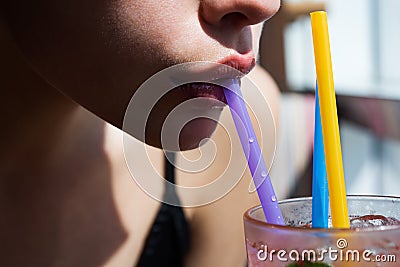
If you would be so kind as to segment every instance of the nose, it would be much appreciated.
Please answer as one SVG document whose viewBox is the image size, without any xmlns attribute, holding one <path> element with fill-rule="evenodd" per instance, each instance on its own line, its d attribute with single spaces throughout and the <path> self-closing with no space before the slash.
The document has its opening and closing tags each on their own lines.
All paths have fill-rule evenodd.
<svg viewBox="0 0 400 267">
<path fill-rule="evenodd" d="M 200 14 L 207 23 L 215 26 L 224 25 L 228 23 L 241 28 L 250 25 L 256 24 L 265 21 L 276 13 L 280 6 L 280 0 L 200 0 Z"/>
</svg>

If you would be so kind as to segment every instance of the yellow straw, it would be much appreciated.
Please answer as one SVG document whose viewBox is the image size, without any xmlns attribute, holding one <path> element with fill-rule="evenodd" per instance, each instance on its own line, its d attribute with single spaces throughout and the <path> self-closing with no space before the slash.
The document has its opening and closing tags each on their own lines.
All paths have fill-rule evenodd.
<svg viewBox="0 0 400 267">
<path fill-rule="evenodd" d="M 337 113 L 332 67 L 329 38 L 327 18 L 326 12 L 323 11 L 311 12 L 311 20 L 313 37 L 315 60 L 318 88 L 322 128 L 326 161 L 326 166 L 330 199 L 330 203 L 332 220 L 332 224 L 334 228 L 350 228 L 348 213 L 342 158 Z"/>
</svg>

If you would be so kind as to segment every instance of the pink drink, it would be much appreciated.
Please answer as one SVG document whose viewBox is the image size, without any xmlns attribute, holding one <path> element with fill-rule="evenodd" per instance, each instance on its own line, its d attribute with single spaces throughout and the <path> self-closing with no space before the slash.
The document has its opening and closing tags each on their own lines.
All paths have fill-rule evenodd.
<svg viewBox="0 0 400 267">
<path fill-rule="evenodd" d="M 291 226 L 279 226 L 266 223 L 261 208 L 257 207 L 248 210 L 244 216 L 244 224 L 249 267 L 268 266 L 286 266 L 294 262 L 300 262 L 304 260 L 309 260 L 313 262 L 322 262 L 336 267 L 345 266 L 400 266 L 400 198 L 396 197 L 364 196 L 348 196 L 349 211 L 352 229 L 314 229 L 307 227 L 311 221 L 311 198 L 292 199 L 281 201 L 280 205 L 286 224 Z"/>
</svg>

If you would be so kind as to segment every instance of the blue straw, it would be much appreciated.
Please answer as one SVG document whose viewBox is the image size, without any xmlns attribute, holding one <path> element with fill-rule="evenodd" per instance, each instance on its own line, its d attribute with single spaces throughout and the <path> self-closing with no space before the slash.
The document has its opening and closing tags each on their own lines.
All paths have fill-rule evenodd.
<svg viewBox="0 0 400 267">
<path fill-rule="evenodd" d="M 319 104 L 318 90 L 318 86 L 316 86 L 315 101 L 315 118 L 314 141 L 313 173 L 312 192 L 312 228 L 328 228 L 328 209 L 329 205 L 328 192 L 328 184 L 327 179 L 325 159 L 323 139 L 321 123 L 320 109 Z"/>
<path fill-rule="evenodd" d="M 284 225 L 284 221 L 282 215 L 265 163 L 248 113 L 240 88 L 239 81 L 236 79 L 223 81 L 221 85 L 224 87 L 224 93 L 232 115 L 242 146 L 244 153 L 248 152 L 248 165 L 254 181 L 257 191 L 267 222 L 274 224 Z"/>
</svg>

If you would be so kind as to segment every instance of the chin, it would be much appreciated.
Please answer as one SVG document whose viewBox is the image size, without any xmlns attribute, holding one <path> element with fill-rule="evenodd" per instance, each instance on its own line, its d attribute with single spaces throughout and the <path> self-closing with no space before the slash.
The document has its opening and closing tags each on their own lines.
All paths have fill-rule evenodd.
<svg viewBox="0 0 400 267">
<path fill-rule="evenodd" d="M 204 140 L 209 138 L 212 135 L 216 128 L 218 123 L 217 121 L 206 118 L 197 118 L 187 123 L 183 128 L 180 134 L 179 139 L 179 150 L 181 151 L 195 149 L 199 147 L 203 144 Z"/>
<path fill-rule="evenodd" d="M 152 146 L 168 151 L 183 151 L 188 150 L 195 149 L 204 144 L 204 140 L 209 138 L 213 133 L 217 126 L 218 122 L 215 118 L 211 119 L 207 118 L 197 118 L 188 122 L 182 127 L 178 127 L 169 131 L 168 130 L 161 133 L 161 131 L 156 132 L 149 129 L 146 133 L 145 143 Z"/>
<path fill-rule="evenodd" d="M 143 139 L 137 138 L 143 141 L 148 145 L 165 150 L 170 151 L 183 151 L 188 150 L 195 149 L 199 147 L 204 144 L 204 140 L 210 138 L 214 132 L 217 127 L 218 123 L 219 115 L 218 117 L 208 118 L 197 118 L 190 121 L 186 123 L 183 127 L 178 126 L 174 129 L 170 128 L 163 133 L 159 127 L 148 127 L 146 130 L 146 137 Z"/>
<path fill-rule="evenodd" d="M 217 99 L 209 97 L 181 97 L 180 91 L 175 91 L 180 94 L 171 94 L 173 101 L 168 101 L 172 98 L 162 100 L 166 103 L 159 102 L 151 112 L 146 122 L 145 139 L 144 141 L 149 145 L 169 151 L 180 151 L 189 150 L 197 148 L 208 138 L 212 135 L 216 128 L 221 114 L 225 104 Z M 138 127 L 132 127 L 133 130 Z"/>
</svg>

